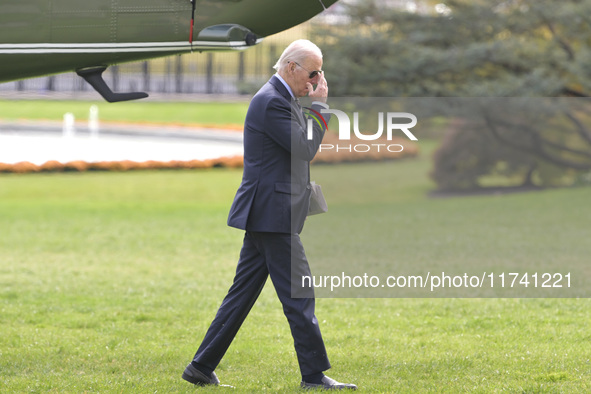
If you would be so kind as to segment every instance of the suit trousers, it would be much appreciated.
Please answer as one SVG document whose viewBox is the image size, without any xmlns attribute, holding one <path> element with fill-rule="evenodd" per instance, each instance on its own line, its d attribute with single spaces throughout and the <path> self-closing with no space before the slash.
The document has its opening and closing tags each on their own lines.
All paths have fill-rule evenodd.
<svg viewBox="0 0 591 394">
<path fill-rule="evenodd" d="M 194 357 L 194 361 L 213 370 L 217 367 L 266 283 L 267 277 L 270 276 L 278 297 L 282 304 L 284 313 L 289 323 L 300 369 L 302 375 L 315 374 L 329 369 L 330 365 L 315 313 L 315 300 L 313 295 L 301 298 L 292 298 L 292 271 L 301 274 L 310 275 L 310 270 L 300 238 L 298 234 L 269 233 L 246 231 L 233 284 L 230 288 Z"/>
</svg>

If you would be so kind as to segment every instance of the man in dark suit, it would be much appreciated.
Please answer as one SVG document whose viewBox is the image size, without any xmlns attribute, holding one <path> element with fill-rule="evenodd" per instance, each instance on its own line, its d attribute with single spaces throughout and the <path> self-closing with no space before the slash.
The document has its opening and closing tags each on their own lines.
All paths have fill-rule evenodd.
<svg viewBox="0 0 591 394">
<path fill-rule="evenodd" d="M 299 293 L 296 298 L 292 292 L 292 275 L 301 280 L 301 275 L 310 275 L 310 271 L 299 235 L 304 225 L 310 201 L 310 186 L 309 163 L 316 154 L 325 132 L 324 127 L 314 122 L 312 136 L 308 137 L 307 124 L 298 99 L 307 95 L 313 99 L 312 108 L 318 112 L 327 107 L 328 86 L 322 71 L 322 53 L 316 45 L 307 40 L 298 40 L 287 46 L 274 68 L 278 71 L 253 97 L 246 116 L 244 132 L 244 169 L 242 181 L 230 210 L 228 225 L 246 231 L 234 281 L 193 359 L 182 375 L 185 380 L 198 385 L 220 384 L 215 370 L 270 276 L 290 326 L 302 378 L 301 386 L 305 388 L 356 389 L 356 385 L 339 383 L 323 374 L 330 366 L 316 317 L 313 289 L 307 289 L 306 294 Z"/>
</svg>

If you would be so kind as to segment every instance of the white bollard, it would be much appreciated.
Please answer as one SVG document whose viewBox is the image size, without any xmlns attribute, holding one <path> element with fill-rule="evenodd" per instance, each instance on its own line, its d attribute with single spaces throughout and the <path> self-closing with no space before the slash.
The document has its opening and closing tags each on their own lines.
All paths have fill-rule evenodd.
<svg viewBox="0 0 591 394">
<path fill-rule="evenodd" d="M 75 118 L 73 114 L 71 113 L 65 113 L 63 117 L 63 138 L 70 138 L 74 137 L 75 133 Z"/>
<path fill-rule="evenodd" d="M 88 126 L 91 138 L 95 138 L 94 139 L 98 138 L 99 134 L 99 111 L 97 106 L 93 104 L 90 108 L 89 113 L 89 117 Z"/>
</svg>

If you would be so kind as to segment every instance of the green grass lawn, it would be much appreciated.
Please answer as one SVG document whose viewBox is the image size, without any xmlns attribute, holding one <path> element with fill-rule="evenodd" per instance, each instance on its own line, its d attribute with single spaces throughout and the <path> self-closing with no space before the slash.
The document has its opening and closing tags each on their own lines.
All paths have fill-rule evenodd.
<svg viewBox="0 0 591 394">
<path fill-rule="evenodd" d="M 241 232 L 225 226 L 227 212 L 241 177 L 241 170 L 214 169 L 198 171 L 0 175 L 0 372 L 0 392 L 299 392 L 299 373 L 288 326 L 272 287 L 268 284 L 216 372 L 223 383 L 237 387 L 196 389 L 179 377 L 191 359 L 232 279 L 242 239 Z M 328 376 L 360 385 L 360 391 L 385 393 L 444 392 L 480 392 L 571 393 L 591 391 L 591 362 L 590 305 L 589 299 L 319 298 L 316 309 L 333 367 Z M 392 253 L 412 262 L 440 260 L 444 263 L 498 253 L 499 259 L 516 254 L 531 263 L 549 258 L 548 252 L 564 253 L 564 264 L 589 254 L 589 188 L 556 190 L 518 195 L 430 199 L 426 195 L 432 186 L 425 175 L 430 165 L 427 154 L 418 159 L 400 162 L 315 167 L 312 177 L 322 183 L 332 208 L 324 217 L 311 218 L 303 235 L 305 244 L 320 251 L 311 235 L 330 225 L 331 214 L 339 220 L 329 229 L 342 235 L 351 231 L 343 224 L 378 204 L 389 205 L 397 221 L 381 227 L 393 231 Z M 340 189 L 345 182 L 359 191 L 353 195 Z M 443 245 L 439 242 L 444 234 L 451 243 Z M 478 244 L 462 241 L 461 235 L 469 237 Z M 310 256 L 312 268 L 322 263 Z M 513 249 L 521 243 L 526 249 Z"/>
<path fill-rule="evenodd" d="M 225 103 L 213 102 L 160 102 L 140 101 L 124 102 L 113 105 L 101 100 L 93 101 L 24 100 L 0 100 L 0 120 L 16 121 L 20 119 L 61 121 L 65 112 L 71 112 L 77 120 L 88 120 L 90 105 L 96 105 L 99 109 L 99 116 L 101 121 L 114 121 L 139 122 L 189 124 L 216 125 L 220 126 L 233 125 L 242 126 L 248 106 L 248 102 L 229 102 Z"/>
</svg>

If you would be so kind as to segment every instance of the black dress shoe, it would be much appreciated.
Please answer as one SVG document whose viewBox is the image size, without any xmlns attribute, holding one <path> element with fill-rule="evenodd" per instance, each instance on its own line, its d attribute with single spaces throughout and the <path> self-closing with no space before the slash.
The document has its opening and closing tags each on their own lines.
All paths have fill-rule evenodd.
<svg viewBox="0 0 591 394">
<path fill-rule="evenodd" d="M 218 385 L 221 383 L 213 371 L 209 377 L 205 374 L 197 369 L 191 364 L 189 364 L 184 371 L 182 375 L 183 379 L 193 384 L 201 386 L 210 385 Z"/>
<path fill-rule="evenodd" d="M 324 376 L 322 379 L 322 383 L 319 384 L 315 383 L 310 383 L 303 381 L 301 383 L 301 387 L 305 389 L 313 389 L 334 390 L 341 390 L 345 389 L 352 390 L 356 390 L 357 386 L 353 384 L 341 383 L 336 381 L 330 377 Z"/>
</svg>

